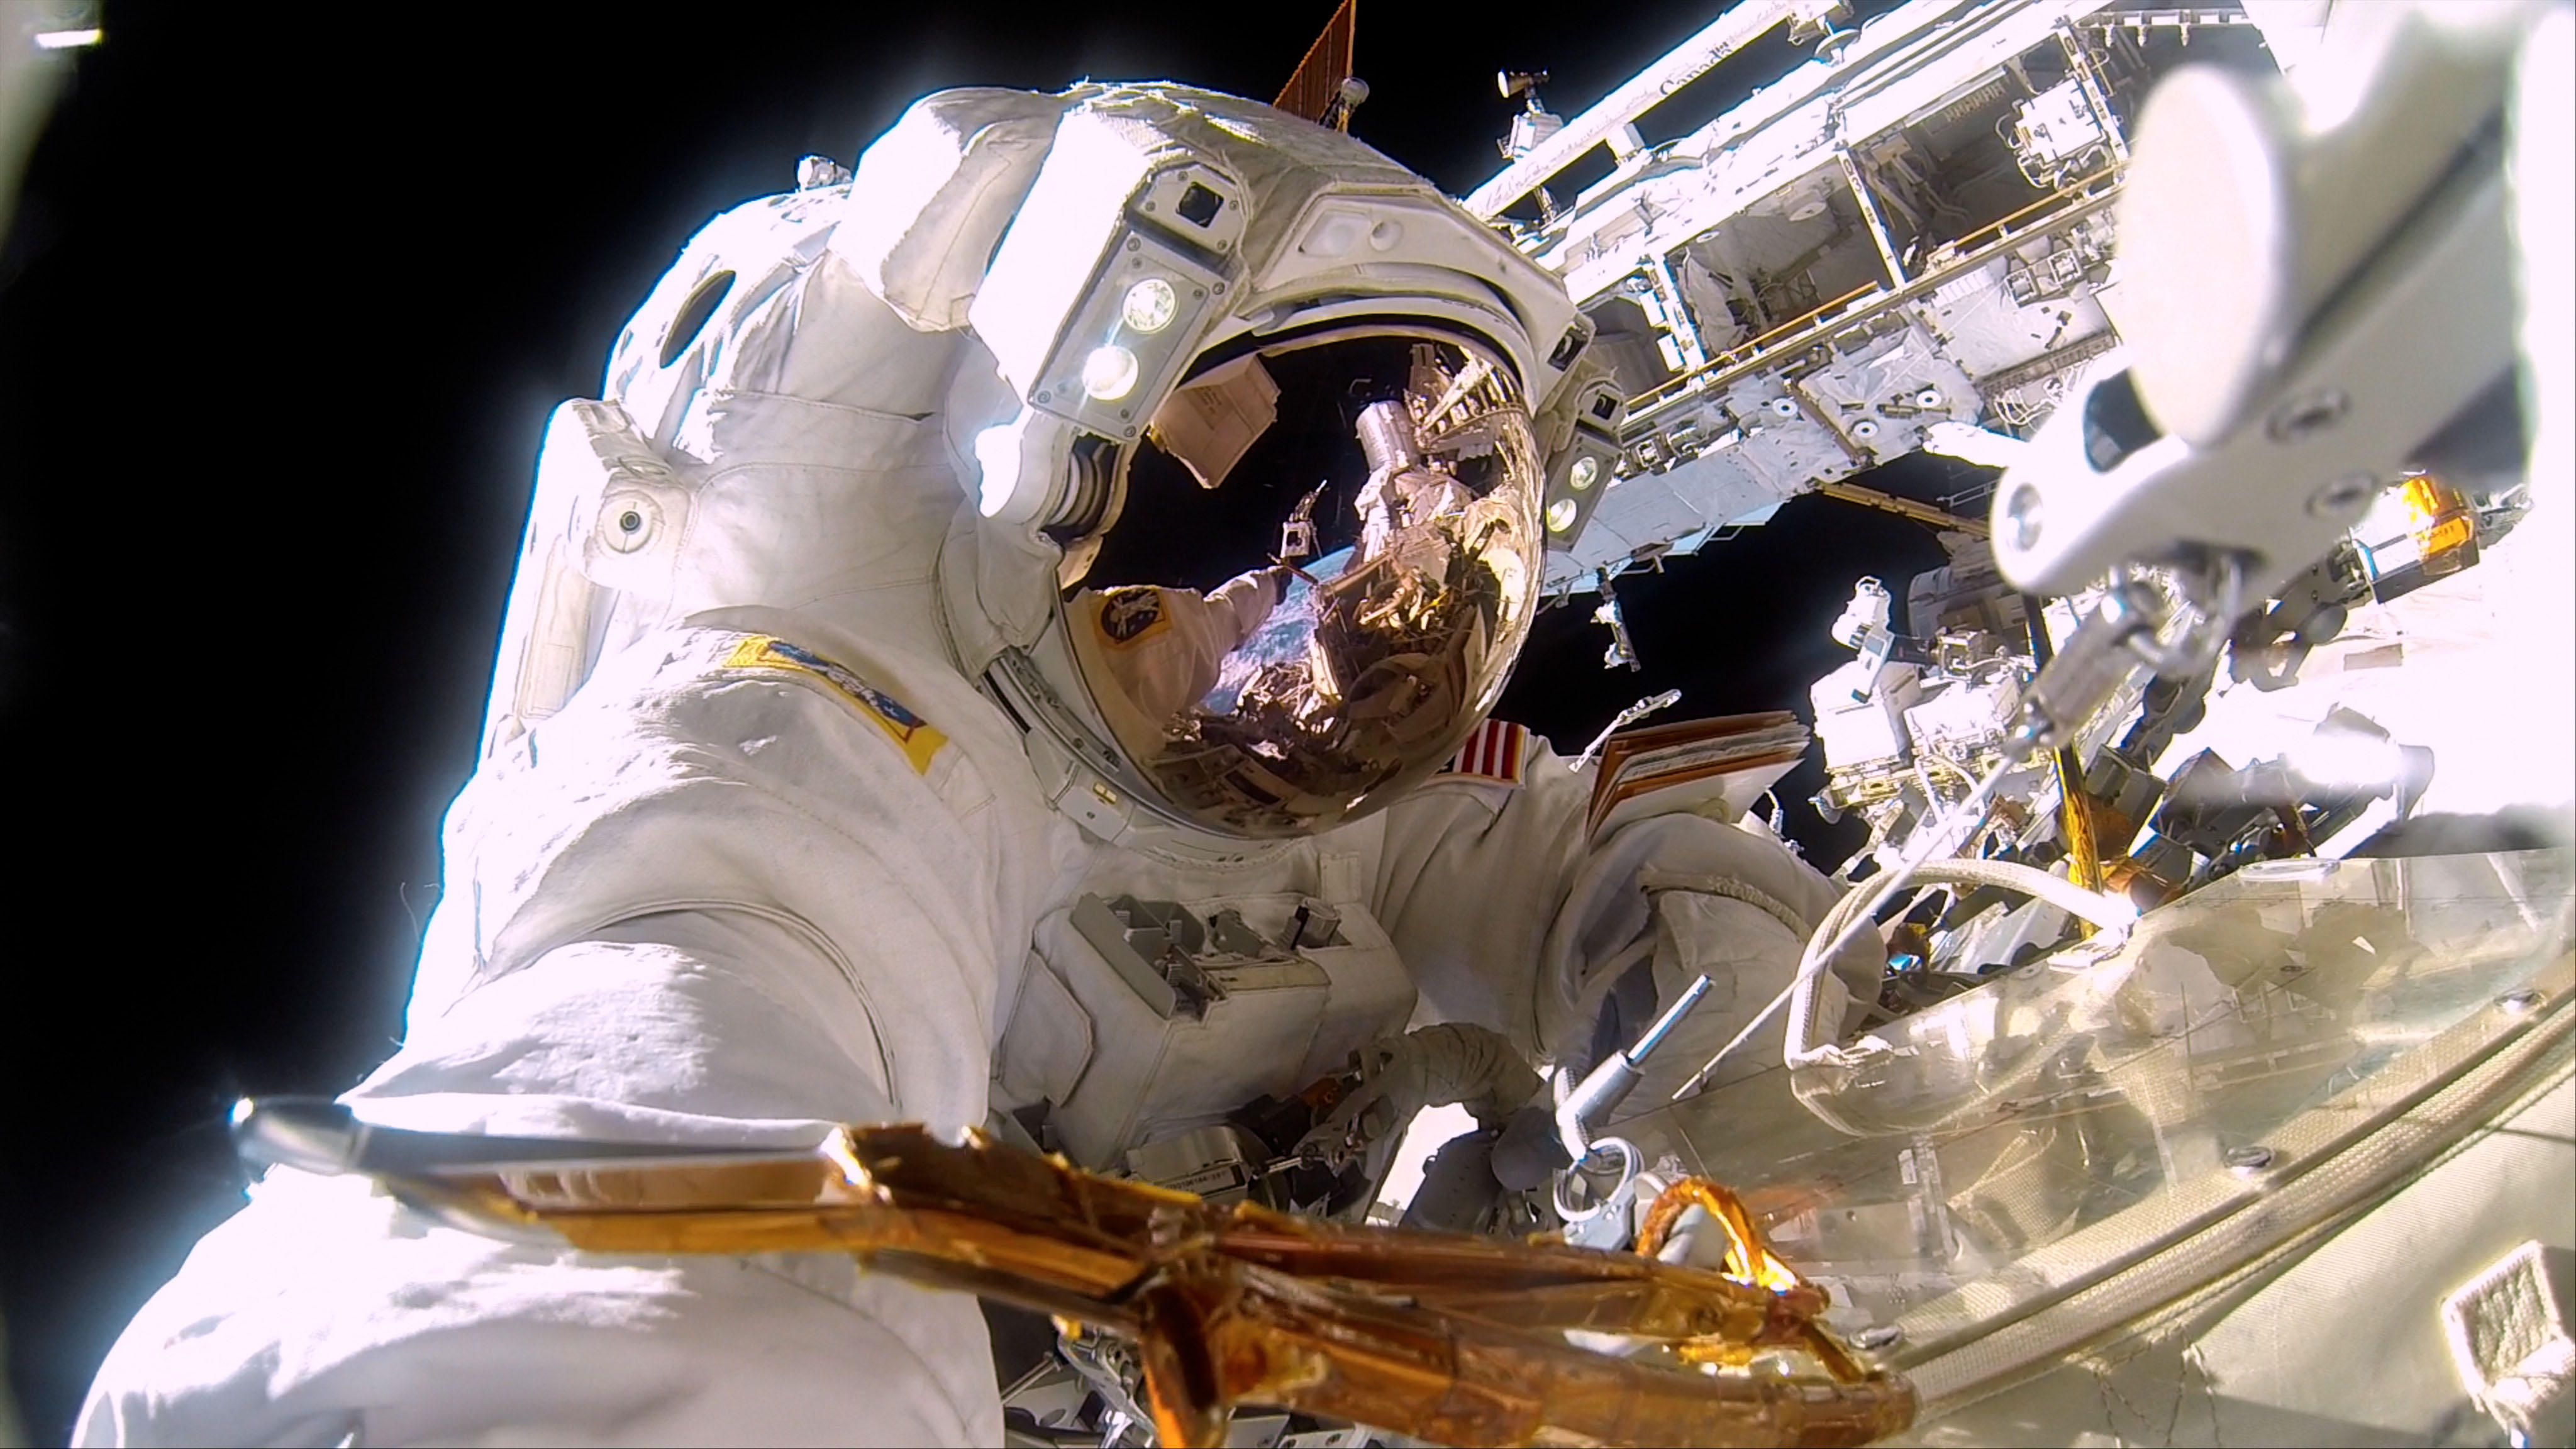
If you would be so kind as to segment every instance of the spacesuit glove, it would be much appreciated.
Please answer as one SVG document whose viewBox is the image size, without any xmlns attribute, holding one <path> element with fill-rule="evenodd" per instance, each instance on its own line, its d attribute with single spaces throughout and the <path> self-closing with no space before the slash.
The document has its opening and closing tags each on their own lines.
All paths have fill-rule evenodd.
<svg viewBox="0 0 2576 1449">
<path fill-rule="evenodd" d="M 1380 1039 L 1362 1052 L 1362 1082 L 1307 1135 L 1303 1148 L 1332 1157 L 1360 1144 L 1386 1139 L 1399 1132 L 1425 1107 L 1464 1104 L 1481 1123 L 1498 1124 L 1537 1094 L 1542 1082 L 1503 1037 L 1485 1028 L 1467 1023 L 1446 1023 Z"/>
</svg>

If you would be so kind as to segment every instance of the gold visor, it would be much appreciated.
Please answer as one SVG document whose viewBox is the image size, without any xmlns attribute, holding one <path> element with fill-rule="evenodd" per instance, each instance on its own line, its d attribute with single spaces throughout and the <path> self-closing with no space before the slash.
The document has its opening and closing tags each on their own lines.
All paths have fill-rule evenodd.
<svg viewBox="0 0 2576 1449">
<path fill-rule="evenodd" d="M 1205 365 L 1158 409 L 1143 441 L 1123 453 L 1108 526 L 1075 548 L 1086 567 L 1062 597 L 1076 662 L 1118 745 L 1172 814 L 1225 835 L 1263 839 L 1311 834 L 1385 805 L 1442 766 L 1496 701 L 1529 628 L 1544 554 L 1538 519 L 1544 469 L 1518 378 L 1481 342 L 1419 325 L 1381 322 L 1288 341 Z"/>
</svg>

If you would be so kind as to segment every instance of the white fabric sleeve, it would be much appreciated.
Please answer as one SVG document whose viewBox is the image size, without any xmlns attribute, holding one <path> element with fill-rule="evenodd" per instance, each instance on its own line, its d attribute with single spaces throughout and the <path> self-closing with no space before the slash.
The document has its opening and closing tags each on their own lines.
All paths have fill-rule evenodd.
<svg viewBox="0 0 2576 1449">
<path fill-rule="evenodd" d="M 979 771 L 954 742 L 920 734 L 908 750 L 860 697 L 809 671 L 731 666 L 745 635 L 692 629 L 636 646 L 609 662 L 569 707 L 487 759 L 448 815 L 444 893 L 427 932 L 404 1047 L 345 1100 L 371 1122 L 440 1131 L 807 1147 L 836 1121 L 922 1120 L 945 1130 L 982 1121 L 1004 942 L 1023 938 L 1008 842 Z M 273 1171 L 138 1315 L 101 1368 L 78 1429 L 81 1443 L 356 1443 L 996 1442 L 1001 1430 L 988 1341 L 974 1301 L 862 1273 L 843 1255 L 609 1257 L 490 1239 L 423 1220 L 354 1180 Z"/>
<path fill-rule="evenodd" d="M 1645 870 L 1713 877 L 1752 888 L 1808 922 L 1819 920 L 1841 892 L 1776 839 L 1731 823 L 1683 812 L 1637 820 L 1588 845 L 1582 837 L 1593 771 L 1576 771 L 1533 736 L 1515 786 L 1471 780 L 1437 781 L 1389 810 L 1381 892 L 1385 921 L 1435 1019 L 1472 1021 L 1503 1032 L 1535 1060 L 1556 1061 L 1587 1052 L 1608 982 L 1597 977 L 1604 963 L 1652 932 L 1656 999 L 1668 1005 L 1704 969 L 1716 988 L 1654 1065 L 1687 1073 L 1706 1057 L 1691 1053 L 1723 1021 L 1713 1050 L 1793 975 L 1805 938 L 1762 908 L 1721 896 L 1666 893 L 1661 913 L 1639 883 Z M 1865 941 L 1836 957 L 1835 972 L 1850 983 L 1842 998 L 1875 988 L 1877 972 Z M 1739 1050 L 1747 1061 L 1779 1061 L 1779 1028 Z"/>
<path fill-rule="evenodd" d="M 1086 590 L 1079 596 L 1077 628 L 1085 629 L 1092 653 L 1125 698 L 1126 709 L 1149 734 L 1159 731 L 1162 721 L 1206 696 L 1220 679 L 1224 658 L 1262 625 L 1277 602 L 1277 586 L 1267 574 L 1255 573 L 1237 577 L 1210 595 L 1179 588 L 1151 587 L 1152 605 L 1161 618 L 1132 639 L 1112 640 L 1101 626 L 1101 610 L 1111 595 Z"/>
<path fill-rule="evenodd" d="M 1226 653 L 1238 647 L 1265 623 L 1281 599 L 1280 579 L 1286 575 L 1276 570 L 1264 569 L 1245 573 L 1230 580 L 1208 596 L 1207 601 L 1230 627 L 1218 632 L 1217 637 L 1226 641 L 1218 653 Z"/>
<path fill-rule="evenodd" d="M 75 1434 L 77 1444 L 361 1444 L 992 1443 L 1001 1433 L 985 1328 L 972 1300 L 862 1273 L 843 1255 L 611 1257 L 490 1239 L 423 1220 L 359 1180 L 273 1169 L 251 1189 L 249 1206 L 206 1237 L 128 1329 L 103 1366 Z M 478 987 L 415 1032 L 402 1051 L 348 1100 L 369 1121 L 457 1130 L 787 1144 L 812 1143 L 831 1121 L 883 1119 L 888 1096 L 873 1044 L 824 1027 L 799 985 L 832 968 L 787 929 L 752 914 L 672 911 L 626 923 Z"/>
<path fill-rule="evenodd" d="M 1470 1022 L 1500 1032 L 1533 1061 L 1541 1055 L 1535 999 L 1536 966 L 1581 855 L 1583 818 L 1591 787 L 1591 773 L 1573 771 L 1544 741 L 1531 736 L 1516 786 L 1459 777 L 1439 777 L 1387 809 L 1378 912 L 1421 993 L 1425 1020 Z"/>
</svg>

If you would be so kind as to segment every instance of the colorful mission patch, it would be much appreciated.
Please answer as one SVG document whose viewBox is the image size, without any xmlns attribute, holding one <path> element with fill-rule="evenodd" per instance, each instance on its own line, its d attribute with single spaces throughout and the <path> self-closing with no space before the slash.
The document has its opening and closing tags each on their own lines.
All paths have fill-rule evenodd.
<svg viewBox="0 0 2576 1449">
<path fill-rule="evenodd" d="M 1170 626 L 1170 614 L 1163 600 L 1163 589 L 1151 586 L 1131 586 L 1110 591 L 1100 599 L 1096 627 L 1104 642 L 1111 648 L 1129 648 Z"/>
<path fill-rule="evenodd" d="M 1521 783 L 1523 755 L 1528 733 L 1524 726 L 1490 718 L 1478 726 L 1447 765 L 1434 778 L 1465 778 L 1516 786 Z"/>
<path fill-rule="evenodd" d="M 853 703 L 902 749 L 917 773 L 926 773 L 936 753 L 946 743 L 944 734 L 843 665 L 779 638 L 753 635 L 740 640 L 721 663 L 727 668 L 765 668 L 799 673 L 816 678 Z"/>
</svg>

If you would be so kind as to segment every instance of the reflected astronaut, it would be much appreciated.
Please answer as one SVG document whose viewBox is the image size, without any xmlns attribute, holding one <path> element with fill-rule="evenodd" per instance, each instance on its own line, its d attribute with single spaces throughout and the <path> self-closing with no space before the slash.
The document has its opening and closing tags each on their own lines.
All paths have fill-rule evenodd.
<svg viewBox="0 0 2576 1449">
<path fill-rule="evenodd" d="M 615 344 L 600 400 L 565 403 L 550 425 L 498 660 L 481 765 L 446 819 L 444 892 L 426 935 L 402 1050 L 345 1098 L 366 1121 L 438 1131 L 804 1146 L 842 1120 L 1032 1133 L 1082 1166 L 1350 1216 L 1367 1210 L 1389 1143 L 1355 1140 L 1434 1101 L 1471 1103 L 1489 1129 L 1547 1119 L 1530 1065 L 1582 1074 L 1703 973 L 1715 984 L 1635 1099 L 1648 1105 L 1779 990 L 1837 891 L 1770 836 L 1679 810 L 1585 841 L 1591 779 L 1518 730 L 1480 735 L 1539 602 L 1543 505 L 1604 385 L 1562 285 L 1414 177 L 1350 138 L 1253 103 L 1171 87 L 1082 85 L 1058 96 L 966 89 L 923 100 L 846 175 L 809 162 L 799 191 L 746 204 L 704 228 Z M 985 1328 L 973 1303 L 865 1274 L 844 1258 L 606 1259 L 481 1238 L 417 1218 L 361 1183 L 273 1168 L 136 1319 L 102 1369 L 78 1432 L 83 1442 L 998 1442 L 1002 1431 Z M 1881 963 L 1855 948 L 1835 968 L 1865 994 Z M 1366 1082 L 1324 1111 L 1355 1062 Z"/>
<path fill-rule="evenodd" d="M 1131 710 L 1135 720 L 1118 731 L 1122 739 L 1151 740 L 1160 724 L 1206 698 L 1218 684 L 1224 663 L 1250 640 L 1284 599 L 1290 575 L 1284 569 L 1242 574 L 1211 593 L 1142 585 L 1079 592 L 1067 607 L 1080 626 L 1074 637 L 1087 673 L 1104 681 L 1104 706 L 1116 720 Z"/>
</svg>

